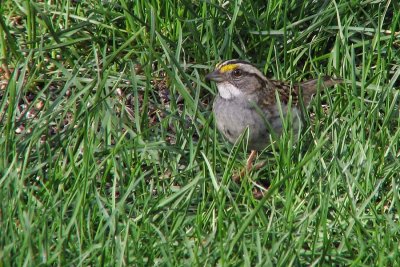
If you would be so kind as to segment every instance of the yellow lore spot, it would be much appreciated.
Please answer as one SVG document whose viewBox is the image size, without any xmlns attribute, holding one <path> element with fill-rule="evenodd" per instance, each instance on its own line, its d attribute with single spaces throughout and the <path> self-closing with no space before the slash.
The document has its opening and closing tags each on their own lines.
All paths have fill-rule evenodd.
<svg viewBox="0 0 400 267">
<path fill-rule="evenodd" d="M 236 64 L 229 64 L 227 65 L 226 65 L 220 68 L 219 71 L 222 73 L 224 73 L 235 69 L 239 66 Z"/>
</svg>

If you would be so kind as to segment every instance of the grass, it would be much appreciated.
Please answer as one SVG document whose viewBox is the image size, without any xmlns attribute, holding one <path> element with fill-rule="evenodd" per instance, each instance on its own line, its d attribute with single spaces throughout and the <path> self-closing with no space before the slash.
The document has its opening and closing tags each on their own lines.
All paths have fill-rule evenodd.
<svg viewBox="0 0 400 267">
<path fill-rule="evenodd" d="M 0 6 L 0 152 L 0 266 L 70 265 L 75 266 L 191 265 L 204 266 L 272 266 L 309 265 L 396 266 L 400 264 L 400 228 L 399 224 L 400 154 L 399 82 L 400 68 L 400 7 L 397 1 L 209 1 L 43 1 L 24 1 L 8 0 Z M 268 165 L 250 174 L 239 185 L 231 181 L 232 174 L 243 166 L 246 156 L 244 141 L 233 146 L 227 143 L 215 129 L 210 107 L 216 88 L 204 82 L 204 76 L 218 60 L 230 58 L 246 59 L 256 64 L 270 77 L 295 83 L 309 78 L 327 74 L 344 78 L 347 82 L 320 94 L 310 108 L 301 136 L 294 136 L 288 131 L 273 145 L 260 154 L 256 161 L 266 160 Z M 252 194 L 253 181 L 267 180 L 271 186 L 262 200 L 255 200 Z"/>
</svg>

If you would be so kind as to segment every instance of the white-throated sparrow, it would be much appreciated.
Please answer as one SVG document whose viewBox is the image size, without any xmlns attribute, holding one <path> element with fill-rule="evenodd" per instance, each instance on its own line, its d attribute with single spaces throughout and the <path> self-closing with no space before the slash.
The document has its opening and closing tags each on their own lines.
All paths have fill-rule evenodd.
<svg viewBox="0 0 400 267">
<path fill-rule="evenodd" d="M 253 160 L 256 155 L 255 151 L 264 149 L 270 143 L 270 139 L 269 135 L 273 133 L 279 136 L 282 132 L 283 128 L 283 124 L 280 113 L 280 108 L 284 117 L 286 117 L 290 108 L 292 130 L 296 133 L 299 129 L 301 124 L 301 115 L 302 109 L 300 105 L 301 100 L 306 108 L 309 104 L 313 95 L 317 90 L 319 84 L 321 88 L 332 86 L 342 81 L 339 79 L 334 79 L 328 76 L 303 82 L 297 85 L 291 86 L 283 82 L 268 79 L 253 65 L 245 61 L 237 60 L 228 60 L 221 63 L 217 64 L 214 71 L 206 75 L 206 80 L 215 81 L 218 89 L 218 94 L 214 100 L 213 109 L 215 116 L 217 128 L 231 143 L 235 142 L 248 126 L 249 131 L 248 148 L 252 151 L 247 162 L 247 170 L 251 169 Z"/>
</svg>

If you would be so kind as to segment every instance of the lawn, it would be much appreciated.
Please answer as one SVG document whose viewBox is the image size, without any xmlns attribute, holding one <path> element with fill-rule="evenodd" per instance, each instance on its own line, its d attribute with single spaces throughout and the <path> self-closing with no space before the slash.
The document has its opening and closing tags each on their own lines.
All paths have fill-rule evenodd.
<svg viewBox="0 0 400 267">
<path fill-rule="evenodd" d="M 361 0 L 314 1 L 168 0 L 50 1 L 8 0 L 0 4 L 0 266 L 358 266 L 400 266 L 400 80 L 400 5 L 399 1 Z M 238 58 L 252 62 L 269 78 L 295 83 L 325 75 L 342 78 L 345 82 L 317 94 L 307 112 L 301 134 L 293 135 L 288 124 L 284 133 L 256 157 L 256 163 L 266 161 L 265 167 L 249 173 L 237 184 L 230 178 L 246 164 L 246 135 L 233 146 L 217 131 L 212 113 L 212 101 L 217 91 L 215 85 L 205 82 L 204 77 L 220 60 Z M 270 186 L 262 199 L 255 199 L 251 190 L 262 181 Z"/>
</svg>

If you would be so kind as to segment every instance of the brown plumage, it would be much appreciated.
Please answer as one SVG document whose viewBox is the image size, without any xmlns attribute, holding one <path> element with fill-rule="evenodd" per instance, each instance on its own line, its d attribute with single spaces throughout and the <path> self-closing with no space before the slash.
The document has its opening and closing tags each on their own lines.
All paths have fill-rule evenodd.
<svg viewBox="0 0 400 267">
<path fill-rule="evenodd" d="M 281 81 L 273 80 L 268 80 L 267 83 L 272 90 L 267 91 L 277 91 L 280 99 L 283 104 L 288 104 L 290 96 L 292 97 L 292 105 L 299 105 L 299 96 L 302 95 L 303 104 L 307 107 L 310 103 L 313 96 L 317 91 L 319 85 L 321 90 L 328 87 L 341 83 L 343 81 L 340 79 L 335 79 L 328 76 L 324 76 L 319 79 L 315 79 L 309 80 L 293 86 L 292 87 L 287 83 Z M 276 96 L 266 92 L 265 98 L 263 101 L 265 106 L 267 104 L 271 105 L 276 103 Z"/>
</svg>

